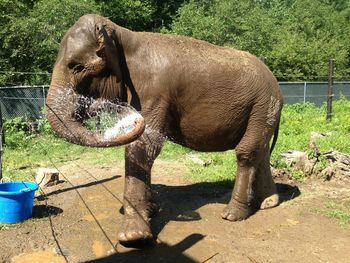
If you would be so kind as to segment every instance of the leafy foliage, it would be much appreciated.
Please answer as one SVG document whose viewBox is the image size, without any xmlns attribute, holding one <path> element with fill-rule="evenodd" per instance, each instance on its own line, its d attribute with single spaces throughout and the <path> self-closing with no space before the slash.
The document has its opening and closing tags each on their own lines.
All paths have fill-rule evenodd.
<svg viewBox="0 0 350 263">
<path fill-rule="evenodd" d="M 58 49 L 59 43 L 67 29 L 82 15 L 88 13 L 97 13 L 108 17 L 113 21 L 132 30 L 145 31 L 158 31 L 191 36 L 220 45 L 233 47 L 249 51 L 259 57 L 265 57 L 268 65 L 280 80 L 315 79 L 326 79 L 328 60 L 333 57 L 336 61 L 336 77 L 350 77 L 350 3 L 345 0 L 263 0 L 151 0 L 140 1 L 126 0 L 115 1 L 99 0 L 88 1 L 84 0 L 38 0 L 0 0 L 0 21 L 2 26 L 0 30 L 0 85 L 31 84 L 45 84 L 49 82 L 50 74 L 30 74 L 26 72 L 51 72 Z M 24 72 L 20 74 L 8 72 Z"/>
<path fill-rule="evenodd" d="M 136 30 L 142 30 L 148 27 L 152 20 L 152 17 L 155 11 L 155 7 L 152 0 L 148 0 L 142 1 L 138 0 L 134 1 L 126 0 L 121 0 L 119 1 L 101 1 L 100 0 L 103 14 L 116 23 L 122 26 Z"/>
<path fill-rule="evenodd" d="M 313 79 L 324 79 L 327 75 L 327 63 L 330 58 L 335 58 L 337 65 L 337 76 L 349 76 L 350 56 L 350 40 L 346 37 L 350 32 L 349 14 L 350 8 L 345 2 L 335 1 L 309 0 L 311 1 L 295 0 L 284 1 L 278 0 L 263 1 L 249 0 L 244 1 L 236 0 L 222 0 L 200 1 L 192 0 L 180 8 L 169 32 L 188 35 L 220 45 L 231 46 L 240 49 L 247 50 L 260 57 L 265 57 L 268 64 L 280 80 Z"/>
<path fill-rule="evenodd" d="M 26 140 L 30 139 L 32 137 L 30 133 L 30 125 L 28 121 L 27 121 L 25 117 L 19 117 L 11 120 L 7 120 L 4 124 L 4 131 L 6 140 L 5 141 L 6 146 L 13 149 L 16 148 L 21 148 L 26 145 Z"/>
<path fill-rule="evenodd" d="M 50 75 L 58 50 L 60 41 L 69 27 L 81 16 L 88 13 L 96 13 L 108 17 L 113 21 L 121 25 L 134 30 L 140 30 L 157 31 L 160 27 L 164 26 L 168 27 L 171 22 L 171 18 L 184 0 L 167 0 L 163 1 L 157 0 L 136 1 L 130 0 L 113 1 L 99 0 L 94 1 L 76 0 L 68 0 L 64 1 L 54 0 L 45 0 L 33 1 L 17 0 L 13 1 L 5 0 L 0 0 L 0 21 L 2 26 L 0 29 L 0 85 L 48 84 L 50 80 Z M 19 75 L 15 72 L 21 72 Z"/>
<path fill-rule="evenodd" d="M 58 51 L 59 44 L 66 30 L 83 14 L 93 12 L 98 12 L 98 6 L 87 1 L 81 1 L 69 0 L 65 1 L 53 0 L 42 0 L 35 2 L 32 9 L 28 9 L 28 15 L 24 16 L 16 13 L 11 16 L 8 22 L 8 28 L 6 34 L 4 34 L 3 47 L 7 52 L 7 61 L 10 67 L 6 70 L 25 72 L 50 72 Z M 23 74 L 21 75 L 9 75 L 5 81 L 6 84 L 18 83 L 25 84 L 30 84 L 37 83 L 44 84 L 49 82 L 50 74 L 37 74 L 29 75 Z"/>
</svg>

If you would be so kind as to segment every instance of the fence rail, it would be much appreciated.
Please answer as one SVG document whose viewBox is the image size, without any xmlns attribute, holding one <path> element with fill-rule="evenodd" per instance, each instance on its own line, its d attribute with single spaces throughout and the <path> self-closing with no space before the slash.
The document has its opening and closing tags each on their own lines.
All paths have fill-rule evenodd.
<svg viewBox="0 0 350 263">
<path fill-rule="evenodd" d="M 0 104 L 3 116 L 4 119 L 22 116 L 26 116 L 35 119 L 43 117 L 42 109 L 44 108 L 48 89 L 48 85 L 39 85 L 37 86 L 24 86 L 0 87 Z M 280 85 L 284 99 L 285 104 L 302 103 L 309 102 L 320 105 L 327 101 L 327 94 L 328 82 L 309 82 L 280 82 Z M 333 99 L 339 99 L 341 95 L 349 99 L 350 99 L 350 81 L 335 81 L 333 84 Z"/>
<path fill-rule="evenodd" d="M 315 104 L 319 106 L 327 101 L 328 93 L 328 82 L 280 82 L 280 85 L 284 99 L 286 104 L 301 103 L 310 102 Z M 333 84 L 333 99 L 338 100 L 342 95 L 350 100 L 350 81 L 335 81 Z"/>
</svg>

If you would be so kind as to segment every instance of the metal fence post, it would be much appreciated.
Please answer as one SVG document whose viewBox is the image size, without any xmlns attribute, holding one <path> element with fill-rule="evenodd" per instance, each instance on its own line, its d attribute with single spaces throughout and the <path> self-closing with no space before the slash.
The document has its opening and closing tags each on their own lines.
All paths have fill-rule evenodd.
<svg viewBox="0 0 350 263">
<path fill-rule="evenodd" d="M 45 88 L 46 87 L 42 86 L 43 97 L 43 101 L 44 103 L 43 108 L 45 108 L 46 104 L 45 90 Z"/>
<path fill-rule="evenodd" d="M 329 61 L 328 76 L 328 86 L 327 105 L 327 114 L 326 118 L 328 122 L 330 122 L 332 118 L 332 100 L 334 95 L 333 92 L 333 87 L 334 63 L 334 59 L 330 59 Z"/>
<path fill-rule="evenodd" d="M 305 105 L 306 99 L 306 95 L 307 83 L 305 80 L 304 85 L 304 95 L 303 93 L 304 99 L 303 97 L 304 100 L 303 101 Z"/>
</svg>

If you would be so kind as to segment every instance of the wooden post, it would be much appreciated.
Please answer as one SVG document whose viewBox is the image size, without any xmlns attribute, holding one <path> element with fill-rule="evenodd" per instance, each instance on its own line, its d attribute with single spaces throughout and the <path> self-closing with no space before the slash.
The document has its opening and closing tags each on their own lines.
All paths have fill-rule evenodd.
<svg viewBox="0 0 350 263">
<path fill-rule="evenodd" d="M 329 61 L 328 76 L 328 86 L 327 105 L 327 116 L 326 118 L 328 122 L 330 122 L 332 118 L 332 100 L 334 95 L 333 92 L 333 87 L 334 63 L 334 59 L 330 59 Z"/>
</svg>

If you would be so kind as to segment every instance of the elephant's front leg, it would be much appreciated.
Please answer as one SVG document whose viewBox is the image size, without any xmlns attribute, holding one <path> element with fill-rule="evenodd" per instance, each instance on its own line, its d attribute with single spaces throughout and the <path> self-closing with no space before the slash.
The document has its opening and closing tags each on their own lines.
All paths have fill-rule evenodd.
<svg viewBox="0 0 350 263">
<path fill-rule="evenodd" d="M 154 134 L 150 134 L 146 131 L 140 138 L 140 139 L 126 146 L 125 159 L 125 182 L 123 208 L 124 208 L 124 221 L 122 227 L 119 232 L 118 237 L 120 243 L 126 246 L 132 246 L 151 240 L 153 237 L 150 226 L 150 219 L 157 209 L 157 205 L 153 202 L 151 188 L 151 169 L 154 161 L 160 152 L 164 140 L 159 136 Z"/>
</svg>

